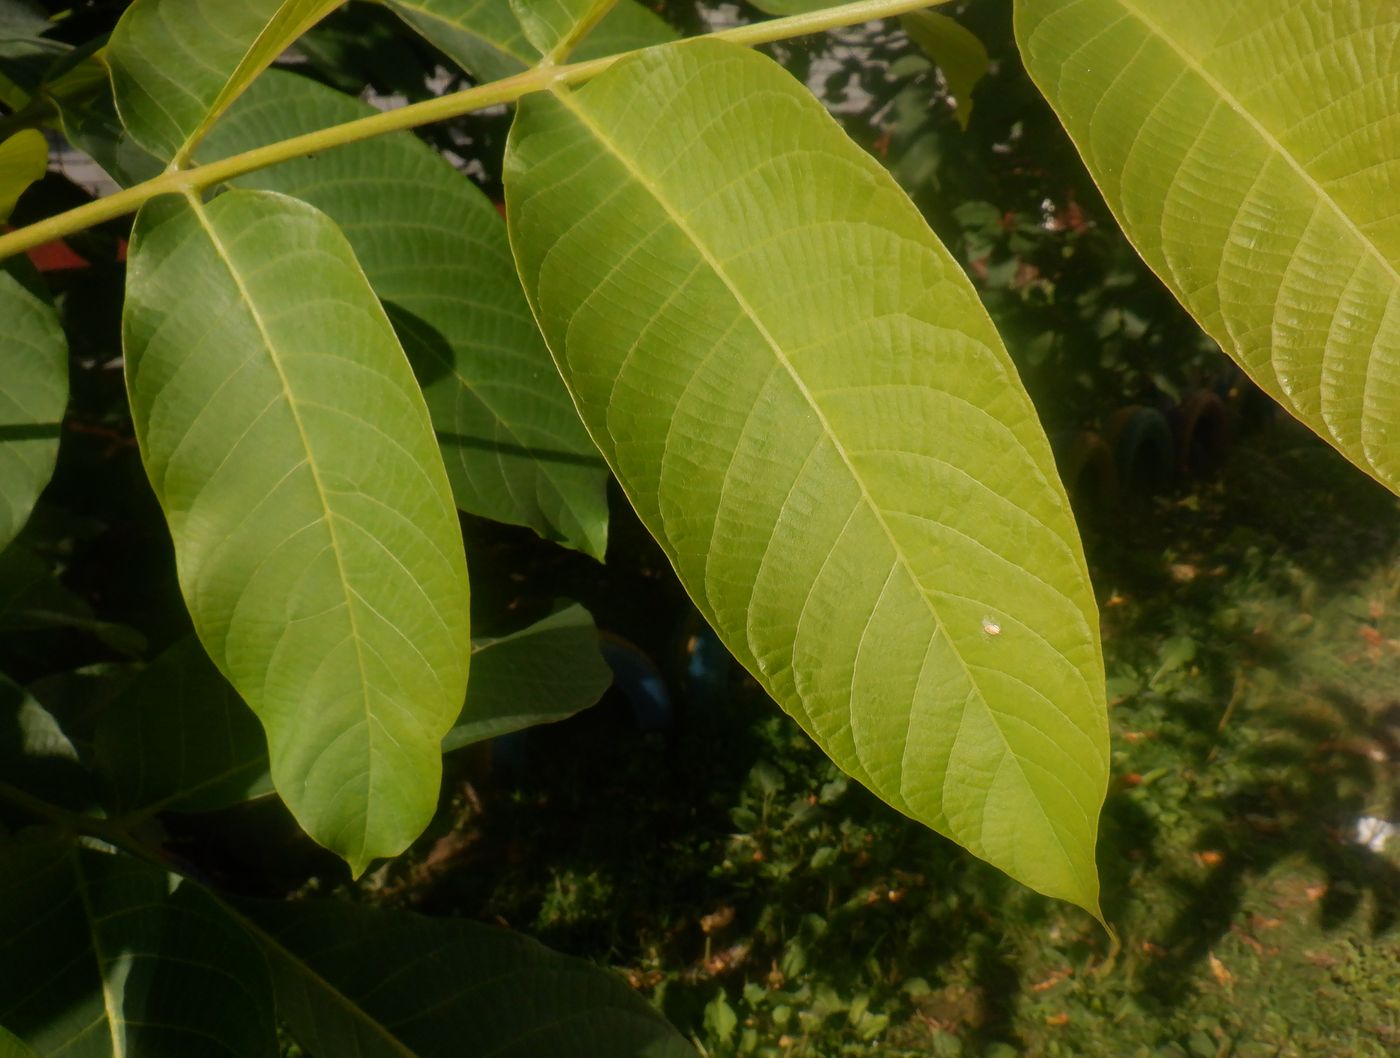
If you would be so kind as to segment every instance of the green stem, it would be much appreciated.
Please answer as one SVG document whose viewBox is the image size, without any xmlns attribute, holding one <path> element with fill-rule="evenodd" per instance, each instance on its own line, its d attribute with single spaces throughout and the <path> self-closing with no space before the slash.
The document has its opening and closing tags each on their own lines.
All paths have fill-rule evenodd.
<svg viewBox="0 0 1400 1058">
<path fill-rule="evenodd" d="M 168 172 L 130 188 L 0 236 L 0 259 L 133 212 L 151 198 L 170 193 L 194 194 L 225 181 L 299 157 L 515 101 L 525 95 L 587 81 L 637 52 L 626 53 L 560 66 L 540 66 L 511 77 L 281 141 L 194 168 Z M 714 32 L 705 37 L 747 46 L 760 45 L 940 5 L 950 0 L 860 0 L 831 8 Z"/>
</svg>

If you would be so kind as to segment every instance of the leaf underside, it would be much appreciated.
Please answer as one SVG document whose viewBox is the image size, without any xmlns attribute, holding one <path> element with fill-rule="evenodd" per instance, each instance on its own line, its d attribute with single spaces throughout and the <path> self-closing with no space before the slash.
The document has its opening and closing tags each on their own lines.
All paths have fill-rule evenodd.
<svg viewBox="0 0 1400 1058">
<path fill-rule="evenodd" d="M 238 186 L 276 191 L 309 201 L 339 224 L 390 316 L 425 394 L 458 506 L 480 516 L 529 527 L 541 535 L 603 558 L 607 537 L 607 468 L 579 421 L 520 290 L 501 217 L 479 189 L 418 138 L 406 133 L 348 146 L 238 178 Z M 270 70 L 213 130 L 198 155 L 203 162 L 373 113 L 369 107 L 302 77 Z"/>
<path fill-rule="evenodd" d="M 1239 0 L 1233 3 L 1181 0 L 1168 11 L 1145 0 L 1017 0 L 1016 34 L 1029 73 L 1056 109 L 1129 240 L 1210 335 L 1270 394 L 1364 470 L 1400 492 L 1400 6 L 1368 0 Z"/>
<path fill-rule="evenodd" d="M 469 647 L 466 571 L 456 513 L 422 396 L 391 328 L 344 238 L 329 219 L 307 204 L 266 192 L 230 191 L 206 205 L 176 196 L 153 200 L 138 216 L 130 253 L 124 327 L 128 391 L 142 456 L 174 539 L 182 591 L 205 650 L 264 723 L 276 788 L 310 836 L 344 856 L 358 874 L 372 858 L 397 854 L 423 829 L 435 808 L 440 774 L 440 741 L 463 703 Z"/>
<path fill-rule="evenodd" d="M 578 90 L 523 100 L 507 153 L 506 184 L 511 240 L 531 304 L 588 428 L 692 596 L 731 650 L 840 765 L 885 799 L 1037 889 L 1098 911 L 1093 841 L 1107 777 L 1107 734 L 1097 616 L 1078 537 L 1042 431 L 1005 350 L 964 275 L 887 173 L 848 140 L 815 100 L 769 59 L 719 42 L 698 41 L 642 53 Z"/>
</svg>

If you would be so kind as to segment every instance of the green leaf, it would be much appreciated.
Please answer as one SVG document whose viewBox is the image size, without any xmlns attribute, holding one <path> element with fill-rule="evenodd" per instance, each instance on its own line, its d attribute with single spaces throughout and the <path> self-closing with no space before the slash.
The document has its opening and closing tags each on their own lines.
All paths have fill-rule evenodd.
<svg viewBox="0 0 1400 1058">
<path fill-rule="evenodd" d="M 107 50 L 119 115 L 137 142 L 160 157 L 182 162 L 228 106 L 299 36 L 341 4 L 344 0 L 242 0 L 232 5 L 225 0 L 137 0 L 123 15 L 112 34 Z"/>
<path fill-rule="evenodd" d="M 0 263 L 0 319 L 4 320 L 5 335 L 0 343 L 0 435 L 0 550 L 6 547 L 27 520 L 37 498 L 53 473 L 68 393 L 68 364 L 66 340 L 54 310 L 42 288 L 42 282 L 25 260 Z"/>
<path fill-rule="evenodd" d="M 170 648 L 142 671 L 99 717 L 95 735 L 96 765 L 109 782 L 118 812 L 209 811 L 239 803 L 271 791 L 265 735 L 251 711 L 209 659 L 197 639 L 190 637 Z"/>
<path fill-rule="evenodd" d="M 1399 6 L 1363 0 L 1234 1 L 1183 0 L 1166 10 L 1143 0 L 1017 0 L 1016 33 L 1027 69 L 1057 111 L 1130 241 L 1210 335 L 1266 390 L 1361 468 L 1400 492 L 1400 180 Z"/>
<path fill-rule="evenodd" d="M 767 58 L 728 44 L 703 40 L 640 54 L 581 88 L 523 100 L 507 153 L 508 227 L 527 293 L 580 413 L 645 523 L 666 550 L 688 591 L 732 652 L 843 768 L 897 808 L 927 823 L 1032 887 L 1098 911 L 1093 843 L 1107 778 L 1107 726 L 1095 605 L 1077 534 L 1048 444 L 1007 354 L 965 276 L 885 170 L 848 140 L 812 96 Z"/>
<path fill-rule="evenodd" d="M 0 1025 L 0 1058 L 37 1058 L 34 1051 Z"/>
<path fill-rule="evenodd" d="M 526 527 L 602 559 L 607 542 L 607 468 L 585 430 L 549 356 L 519 285 L 500 214 L 474 185 L 416 137 L 406 133 L 348 146 L 240 178 L 239 185 L 282 192 L 309 201 L 341 225 L 378 296 L 384 303 L 424 391 L 458 506 L 473 514 Z M 199 156 L 205 160 L 259 146 L 287 136 L 364 116 L 370 108 L 306 79 L 272 71 L 239 102 L 210 137 Z"/>
<path fill-rule="evenodd" d="M 456 919 L 440 919 L 323 901 L 294 904 L 240 903 L 259 930 L 272 972 L 281 1015 L 298 1041 L 315 1055 L 356 1055 L 365 1058 L 454 1058 L 465 1055 L 529 1058 L 540 1054 L 568 1058 L 695 1058 L 695 1052 L 650 1004 L 610 971 L 553 952 L 531 940 L 498 928 Z"/>
<path fill-rule="evenodd" d="M 239 190 L 223 194 L 208 205 L 174 196 L 151 201 L 138 214 L 130 252 L 124 330 L 128 390 L 141 454 L 173 535 L 181 586 L 199 635 L 211 658 L 258 715 L 268 735 L 274 785 L 309 835 L 346 858 L 357 875 L 375 857 L 396 855 L 422 830 L 434 811 L 440 779 L 440 743 L 463 701 L 468 659 L 468 587 L 456 512 L 420 391 L 387 319 L 341 233 L 323 213 L 283 195 Z"/>
<path fill-rule="evenodd" d="M 516 13 L 515 3 L 499 0 L 381 0 L 418 33 L 482 82 L 505 78 L 540 63 L 542 50 L 532 44 Z M 675 31 L 657 15 L 634 0 L 620 0 L 584 40 L 573 57 L 581 61 L 677 40 Z M 531 0 L 535 3 L 568 5 L 564 10 L 576 10 L 585 4 L 579 0 Z M 545 41 L 544 31 L 537 24 L 533 31 Z"/>
<path fill-rule="evenodd" d="M 20 37 L 38 36 L 48 31 L 52 26 L 42 8 L 29 0 L 0 0 L 0 38 L 9 39 Z"/>
<path fill-rule="evenodd" d="M 616 0 L 509 0 L 509 4 L 526 38 L 538 53 L 550 60 L 556 60 L 570 51 L 616 4 Z"/>
<path fill-rule="evenodd" d="M 46 171 L 48 156 L 48 146 L 43 134 L 35 129 L 24 129 L 0 143 L 0 224 L 8 219 L 22 193 L 33 183 L 41 178 Z"/>
<path fill-rule="evenodd" d="M 75 810 L 85 810 L 94 804 L 92 781 L 80 764 L 78 752 L 55 718 L 28 692 L 4 676 L 0 676 L 0 781 L 56 805 Z"/>
<path fill-rule="evenodd" d="M 596 703 L 611 684 L 612 675 L 599 650 L 597 630 L 588 611 L 577 603 L 522 630 L 499 638 L 481 638 L 473 641 L 472 678 L 462 712 L 444 740 L 443 749 L 447 751 L 540 724 L 560 721 Z"/>
<path fill-rule="evenodd" d="M 949 92 L 955 100 L 955 117 L 961 129 L 966 130 L 973 108 L 972 91 L 989 70 L 989 56 L 980 39 L 956 20 L 940 13 L 931 11 L 917 11 L 901 17 L 909 38 L 922 49 L 942 71 Z"/>
<path fill-rule="evenodd" d="M 267 967 L 258 949 L 241 926 L 200 889 L 137 860 L 78 848 L 65 836 L 0 844 L 0 1022 L 41 1056 L 80 1055 L 95 1058 L 172 1058 L 191 1055 L 272 1058 L 279 1054 Z"/>
</svg>

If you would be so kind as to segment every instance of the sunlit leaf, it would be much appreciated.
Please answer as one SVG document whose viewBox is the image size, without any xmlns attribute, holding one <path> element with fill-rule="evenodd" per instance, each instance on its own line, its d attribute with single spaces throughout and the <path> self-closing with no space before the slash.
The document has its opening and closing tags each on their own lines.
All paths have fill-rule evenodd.
<svg viewBox="0 0 1400 1058">
<path fill-rule="evenodd" d="M 68 363 L 66 339 L 38 276 L 25 260 L 0 262 L 0 317 L 4 322 L 4 333 L 0 338 L 0 471 L 0 549 L 4 549 L 25 523 L 39 494 L 53 472 L 68 393 Z"/>
<path fill-rule="evenodd" d="M 576 42 L 581 39 L 615 6 L 616 0 L 509 0 L 509 4 L 525 36 L 533 48 L 541 55 L 552 58 L 560 51 L 569 51 Z"/>
<path fill-rule="evenodd" d="M 424 391 L 459 508 L 487 518 L 527 526 L 542 535 L 603 558 L 607 537 L 606 465 L 586 433 L 544 345 L 521 290 L 499 214 L 477 187 L 418 139 L 406 133 L 338 149 L 239 178 L 238 185 L 283 192 L 313 203 L 341 225 L 370 281 L 387 310 Z M 284 137 L 364 116 L 370 108 L 306 79 L 273 71 L 233 108 L 199 153 L 202 160 L 247 149 Z"/>
<path fill-rule="evenodd" d="M 1110 207 L 1136 248 L 1213 338 L 1266 390 L 1359 466 L 1400 492 L 1400 5 L 1369 0 L 1236 0 L 1183 0 L 1167 8 L 1140 0 L 1016 0 L 1016 32 L 1026 66 L 1067 127 Z"/>
<path fill-rule="evenodd" d="M 24 129 L 0 143 L 0 224 L 8 219 L 22 193 L 33 183 L 41 178 L 46 171 L 48 156 L 48 145 L 42 133 L 34 129 Z"/>
<path fill-rule="evenodd" d="M 94 1058 L 194 1055 L 234 1058 L 275 1058 L 279 1053 L 266 963 L 243 927 L 197 887 L 137 860 L 78 848 L 65 836 L 42 840 L 22 840 L 0 845 L 0 1022 L 42 1057 L 78 1055 Z"/>
<path fill-rule="evenodd" d="M 596 703 L 612 682 L 612 675 L 599 650 L 598 632 L 587 610 L 575 604 L 520 631 L 502 637 L 473 640 L 472 678 L 462 713 L 443 741 L 444 752 L 533 726 L 562 720 Z"/>
<path fill-rule="evenodd" d="M 435 808 L 440 777 L 440 742 L 462 704 L 468 658 L 467 581 L 456 511 L 422 397 L 393 331 L 343 236 L 325 214 L 290 198 L 264 192 L 230 191 L 207 204 L 175 196 L 154 200 L 139 213 L 131 246 L 124 328 L 128 390 L 142 456 L 174 538 L 182 590 L 204 648 L 265 725 L 276 788 L 308 833 L 346 858 L 357 874 L 372 858 L 397 854 L 423 829 Z"/>
<path fill-rule="evenodd" d="M 482 82 L 507 77 L 539 63 L 542 51 L 531 43 L 509 0 L 382 0 L 410 26 Z M 570 57 L 579 60 L 602 56 L 673 41 L 678 35 L 660 17 L 635 0 L 620 0 Z M 547 3 L 564 3 L 572 10 L 582 6 L 580 0 L 543 0 Z"/>
<path fill-rule="evenodd" d="M 724 643 L 841 766 L 897 808 L 927 823 L 1031 886 L 1098 911 L 1094 840 L 1107 777 L 1107 728 L 1095 605 L 1073 520 L 1045 436 L 996 332 L 960 268 L 883 169 L 847 139 L 812 96 L 767 58 L 720 42 L 694 42 L 642 53 L 578 90 L 525 98 L 507 151 L 506 184 L 511 241 L 537 318 L 585 421 L 633 503 Z"/>
<path fill-rule="evenodd" d="M 300 35 L 341 4 L 344 0 L 196 0 L 137 0 L 123 15 L 112 34 L 107 52 L 119 115 L 138 143 L 163 158 L 182 159 L 199 141 L 225 109 Z"/>
<path fill-rule="evenodd" d="M 362 1058 L 455 1058 L 463 1054 L 503 1058 L 695 1058 L 695 1052 L 650 1004 L 617 975 L 581 960 L 559 955 L 528 939 L 505 930 L 459 919 L 431 919 L 413 914 L 323 901 L 297 904 L 239 904 L 256 924 L 272 971 L 280 1014 L 297 1040 L 314 1055 L 356 1055 Z"/>
<path fill-rule="evenodd" d="M 989 56 L 980 39 L 955 19 L 935 11 L 917 11 L 903 16 L 902 21 L 908 35 L 934 62 L 942 72 L 949 91 L 955 101 L 955 117 L 960 127 L 966 130 L 972 111 L 972 91 L 989 70 Z"/>
<path fill-rule="evenodd" d="M 257 719 L 209 659 L 197 639 L 191 637 L 176 644 L 146 667 L 98 717 L 94 747 L 99 767 L 109 781 L 117 812 L 206 811 L 239 803 L 270 791 L 266 741 Z"/>
</svg>

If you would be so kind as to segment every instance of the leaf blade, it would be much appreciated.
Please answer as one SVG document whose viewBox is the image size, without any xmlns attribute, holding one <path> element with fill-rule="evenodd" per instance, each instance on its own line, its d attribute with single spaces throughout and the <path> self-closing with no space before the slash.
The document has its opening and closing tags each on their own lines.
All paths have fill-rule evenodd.
<svg viewBox="0 0 1400 1058">
<path fill-rule="evenodd" d="M 0 314 L 6 321 L 6 338 L 0 349 L 0 376 L 6 380 L 0 392 L 0 550 L 6 547 L 23 527 L 39 495 L 53 473 L 57 457 L 61 425 L 68 398 L 68 362 L 66 338 L 39 279 L 27 262 L 0 263 Z"/>
<path fill-rule="evenodd" d="M 515 273 L 503 220 L 482 192 L 416 137 L 401 133 L 241 177 L 236 186 L 281 192 L 311 203 L 341 225 L 378 296 L 384 301 L 425 394 L 458 507 L 479 516 L 528 527 L 540 535 L 603 559 L 607 543 L 607 468 L 580 422 L 534 322 Z M 305 79 L 273 70 L 231 111 L 200 152 L 201 159 L 225 156 L 289 135 L 365 116 L 371 108 Z"/>
<path fill-rule="evenodd" d="M 334 223 L 308 205 L 267 192 L 232 191 L 205 206 L 188 199 L 158 199 L 144 207 L 133 238 L 123 327 L 128 389 L 142 457 L 174 536 L 182 590 L 204 648 L 264 723 L 276 787 L 309 835 L 344 856 L 358 874 L 372 858 L 399 853 L 425 826 L 435 806 L 441 765 L 438 745 L 463 700 L 469 648 L 465 562 L 450 491 L 418 387 L 386 318 Z"/>
<path fill-rule="evenodd" d="M 1093 847 L 1107 776 L 1107 734 L 1096 613 L 1078 538 L 1043 434 L 1000 341 L 962 273 L 883 170 L 847 141 L 818 105 L 768 60 L 722 43 L 690 42 L 628 59 L 582 89 L 523 100 L 506 159 L 508 223 L 526 291 L 580 412 L 632 502 L 725 644 L 839 764 L 894 806 L 942 831 L 1027 884 L 1098 912 Z"/>
<path fill-rule="evenodd" d="M 510 931 L 456 919 L 440 919 L 324 901 L 296 905 L 244 902 L 237 905 L 251 920 L 271 963 L 281 1011 L 297 1039 L 316 1054 L 362 1054 L 369 1058 L 445 1058 L 460 1054 L 567 1054 L 574 1058 L 694 1058 L 694 1051 L 654 1008 L 613 974 L 581 960 L 565 957 Z M 384 966 L 396 967 L 386 978 Z"/>
<path fill-rule="evenodd" d="M 1281 6 L 1256 1 L 1222 6 L 1191 0 L 1167 24 L 1133 0 L 1017 0 L 1015 31 L 1027 68 L 1060 117 L 1133 246 L 1204 328 L 1263 388 L 1356 464 L 1394 491 L 1400 488 L 1400 438 L 1390 425 L 1400 413 L 1395 381 L 1400 353 L 1400 224 L 1389 205 L 1400 195 L 1400 111 L 1393 55 L 1400 39 L 1400 15 L 1391 6 L 1309 1 Z"/>
<path fill-rule="evenodd" d="M 160 157 L 180 165 L 233 101 L 295 40 L 341 4 L 344 0 L 248 0 L 232 5 L 215 0 L 143 0 L 130 6 L 115 27 L 107 51 L 118 114 L 136 141 Z"/>
</svg>

